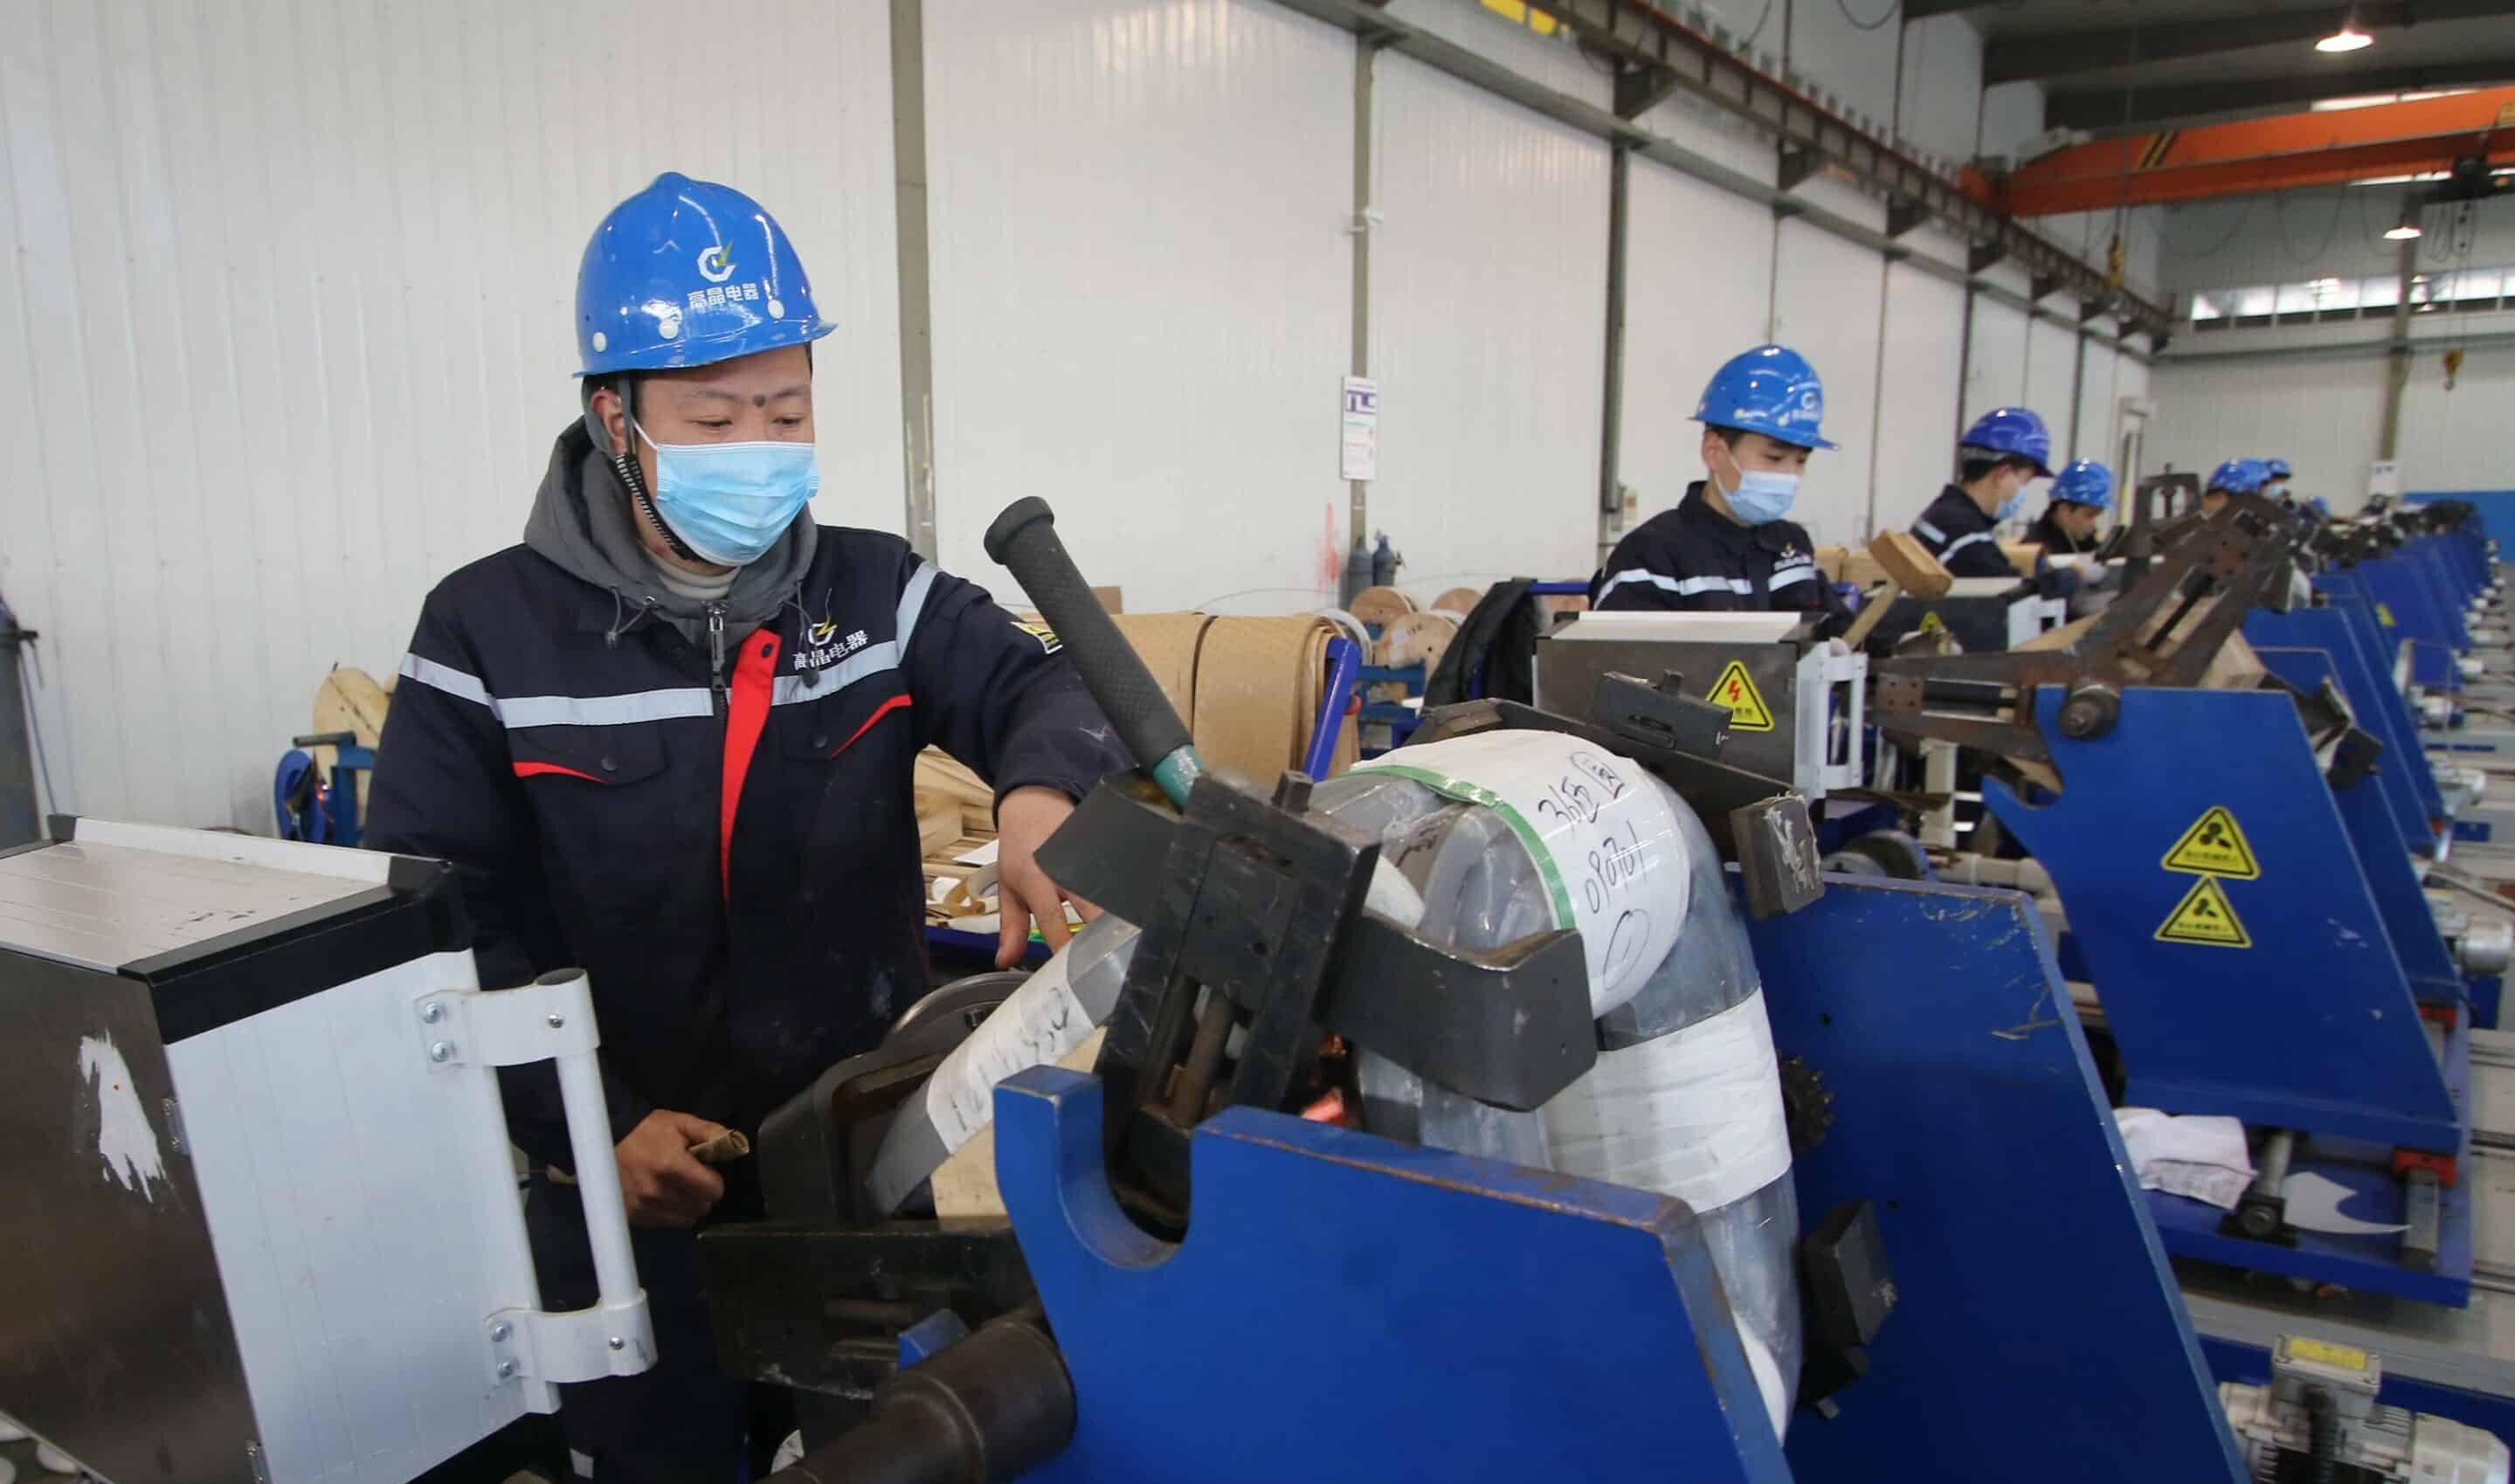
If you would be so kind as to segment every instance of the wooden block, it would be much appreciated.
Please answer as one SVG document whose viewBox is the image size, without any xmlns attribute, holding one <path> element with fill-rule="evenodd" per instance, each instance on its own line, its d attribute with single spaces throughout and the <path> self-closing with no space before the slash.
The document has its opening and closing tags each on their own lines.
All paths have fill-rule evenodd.
<svg viewBox="0 0 2515 1484">
<path fill-rule="evenodd" d="M 913 795 L 920 835 L 921 856 L 932 856 L 961 837 L 964 826 L 964 805 L 960 799 L 952 795 L 919 790 Z"/>
<path fill-rule="evenodd" d="M 1953 584 L 1953 575 L 1908 531 L 1885 531 L 1873 538 L 1868 552 L 1883 570 L 1885 577 L 1909 594 L 1928 600 L 1945 597 Z"/>
<path fill-rule="evenodd" d="M 1846 564 L 1853 554 L 1848 548 L 1837 546 L 1819 546 L 1813 553 L 1814 560 L 1829 582 L 1839 582 L 1847 580 L 1843 575 Z"/>
<path fill-rule="evenodd" d="M 1113 615 L 1124 613 L 1122 587 L 1093 587 L 1091 591 L 1105 611 Z"/>
<path fill-rule="evenodd" d="M 1863 589 L 1873 587 L 1877 583 L 1891 580 L 1883 566 L 1865 548 L 1849 551 L 1843 559 L 1840 572 L 1834 580 L 1852 584 Z"/>
<path fill-rule="evenodd" d="M 2044 550 L 2041 543 L 2000 543 L 2000 550 L 2020 576 L 2032 576 Z"/>
</svg>

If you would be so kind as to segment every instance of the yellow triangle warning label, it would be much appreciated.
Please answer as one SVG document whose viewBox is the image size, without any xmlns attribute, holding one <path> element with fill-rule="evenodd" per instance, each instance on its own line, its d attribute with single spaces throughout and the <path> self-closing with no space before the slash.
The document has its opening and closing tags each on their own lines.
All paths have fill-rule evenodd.
<svg viewBox="0 0 2515 1484">
<path fill-rule="evenodd" d="M 1736 730 L 1768 731 L 1775 729 L 1773 717 L 1743 662 L 1732 660 L 1707 696 L 1709 700 L 1727 707 L 1732 713 L 1731 726 Z"/>
<path fill-rule="evenodd" d="M 2205 876 L 2199 880 L 2155 933 L 2156 940 L 2165 942 L 2249 949 L 2253 942 L 2236 916 L 2220 883 L 2215 877 Z"/>
<path fill-rule="evenodd" d="M 2375 606 L 2375 612 L 2381 626 L 2389 628 L 2396 626 L 2396 620 L 2387 603 L 2379 602 Z"/>
<path fill-rule="evenodd" d="M 2232 812 L 2224 806 L 2214 806 L 2206 810 L 2165 856 L 2162 863 L 2167 870 L 2256 881 L 2260 875 L 2259 865 Z"/>
</svg>

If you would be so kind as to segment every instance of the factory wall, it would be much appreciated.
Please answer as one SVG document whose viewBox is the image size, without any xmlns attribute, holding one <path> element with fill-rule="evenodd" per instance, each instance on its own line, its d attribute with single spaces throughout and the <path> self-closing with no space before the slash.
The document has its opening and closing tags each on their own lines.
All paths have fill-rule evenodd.
<svg viewBox="0 0 2515 1484">
<path fill-rule="evenodd" d="M 56 807 L 156 821 L 268 829 L 268 771 L 332 664 L 391 674 L 429 586 L 517 536 L 552 437 L 576 412 L 570 291 L 586 233 L 608 206 L 667 167 L 742 184 L 781 215 L 841 329 L 819 351 L 823 520 L 905 527 L 891 91 L 886 7 L 773 0 L 747 21 L 783 38 L 763 54 L 680 49 L 671 88 L 624 89 L 641 38 L 676 32 L 661 0 L 550 0 L 522 20 L 486 0 L 421 9 L 375 0 L 306 9 L 259 0 L 221 21 L 134 0 L 0 0 L 1 222 L 17 269 L 0 278 L 0 431 L 26 473 L 0 485 L 0 592 L 42 636 L 37 702 Z M 1357 288 L 1382 408 L 1369 519 L 1406 553 L 1405 584 L 1427 593 L 1511 573 L 1577 576 L 1597 556 L 1611 162 L 1603 144 L 1391 51 L 1376 58 L 1367 217 L 1354 220 L 1354 40 L 1264 0 L 924 0 L 936 544 L 945 564 L 1002 586 L 977 542 L 994 511 L 1024 493 L 1050 497 L 1077 553 L 1134 607 L 1295 612 L 1317 604 L 1352 533 L 1338 457 L 1338 383 L 1353 364 Z M 1814 465 L 1799 513 L 1823 542 L 1907 521 L 1945 474 L 1958 415 L 2035 395 L 2066 425 L 2080 337 L 1977 295 L 1943 280 L 1638 156 L 1631 163 L 1619 475 L 1646 518 L 1700 475 L 1693 402 L 1720 359 L 1771 335 L 1806 350 L 1827 379 L 1834 452 Z M 1976 115 L 1980 42 L 1960 20 L 1864 29 L 1865 8 L 1725 0 L 1707 7 L 1821 88 L 1933 152 L 1961 156 L 1993 122 Z M 1466 0 L 1395 0 L 1391 13 L 1597 105 L 1612 90 L 1575 46 Z M 1772 181 L 1772 143 L 1703 104 L 1671 99 L 1640 124 L 1727 169 Z M 1823 177 L 1797 194 L 1875 228 L 1883 205 Z M 1959 264 L 1965 245 L 1925 227 L 1904 245 Z M 1354 280 L 1354 231 L 1369 232 L 1370 277 Z"/>
<path fill-rule="evenodd" d="M 776 208 L 813 268 L 818 306 L 843 328 L 820 349 L 820 416 L 825 519 L 897 524 L 901 486 L 887 37 L 882 7 L 764 0 L 743 22 L 781 39 L 774 48 L 674 47 L 671 86 L 627 86 L 688 22 L 662 0 L 302 5 L 253 0 L 213 8 L 66 0 L 0 3 L 0 227 L 12 263 L 0 279 L 0 442 L 13 456 L 0 489 L 0 594 L 40 636 L 34 699 L 56 807 L 167 823 L 270 828 L 270 769 L 333 664 L 392 673 L 428 588 L 443 573 L 517 540 L 553 438 L 577 411 L 571 285 L 590 229 L 604 210 L 666 168 L 741 182 Z"/>
<path fill-rule="evenodd" d="M 1271 4 L 1209 0 L 1157 8 L 1079 0 L 926 0 L 926 63 L 938 557 L 1008 597 L 1018 591 L 983 556 L 980 537 L 997 511 L 1023 494 L 1050 500 L 1069 547 L 1141 611 L 1185 608 L 1254 588 L 1279 610 L 1314 601 L 1346 500 L 1335 444 L 1340 380 L 1351 363 L 1352 38 Z M 878 520 L 895 529 L 901 506 L 894 480 Z"/>
<path fill-rule="evenodd" d="M 2369 464 L 2379 455 L 2391 323 L 2374 319 L 2345 324 L 2234 329 L 2180 340 L 2154 371 L 2159 411 L 2150 458 L 2205 473 L 2226 457 L 2279 455 L 2292 462 L 2299 487 L 2352 509 L 2364 500 Z M 2515 312 L 2413 316 L 2395 455 L 2405 490 L 2437 492 L 2505 488 L 2514 466 L 2504 434 L 2507 408 L 2515 405 Z M 2459 347 L 2466 357 L 2449 390 L 2446 351 Z"/>
</svg>

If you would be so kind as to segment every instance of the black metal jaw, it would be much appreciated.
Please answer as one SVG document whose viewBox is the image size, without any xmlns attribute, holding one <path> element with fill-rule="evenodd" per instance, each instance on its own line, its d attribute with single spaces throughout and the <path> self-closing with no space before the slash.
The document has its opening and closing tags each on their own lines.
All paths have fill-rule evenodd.
<svg viewBox="0 0 2515 1484">
<path fill-rule="evenodd" d="M 2038 687 L 2058 686 L 2076 696 L 2091 687 L 2196 686 L 2256 603 L 2285 604 L 2299 547 L 2307 534 L 2304 521 L 2258 496 L 2235 496 L 2216 515 L 2186 529 L 2142 580 L 2106 610 L 2075 643 L 2055 649 L 1894 657 L 1873 661 L 1876 722 L 1898 739 L 1938 739 L 1998 757 L 2048 763 L 2051 754 L 2033 714 L 2033 694 Z"/>
</svg>

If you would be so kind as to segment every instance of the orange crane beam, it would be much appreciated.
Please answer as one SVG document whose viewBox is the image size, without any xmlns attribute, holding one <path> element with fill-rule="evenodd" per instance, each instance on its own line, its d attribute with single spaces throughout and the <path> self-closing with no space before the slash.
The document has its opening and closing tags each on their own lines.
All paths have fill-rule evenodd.
<svg viewBox="0 0 2515 1484">
<path fill-rule="evenodd" d="M 2515 87 L 2501 87 L 2450 97 L 2251 120 L 2093 142 L 2039 158 L 2006 176 L 1998 190 L 2000 205 L 2020 218 L 2293 188 L 2449 169 L 2459 159 L 2483 157 L 2494 164 L 2515 163 Z"/>
</svg>

